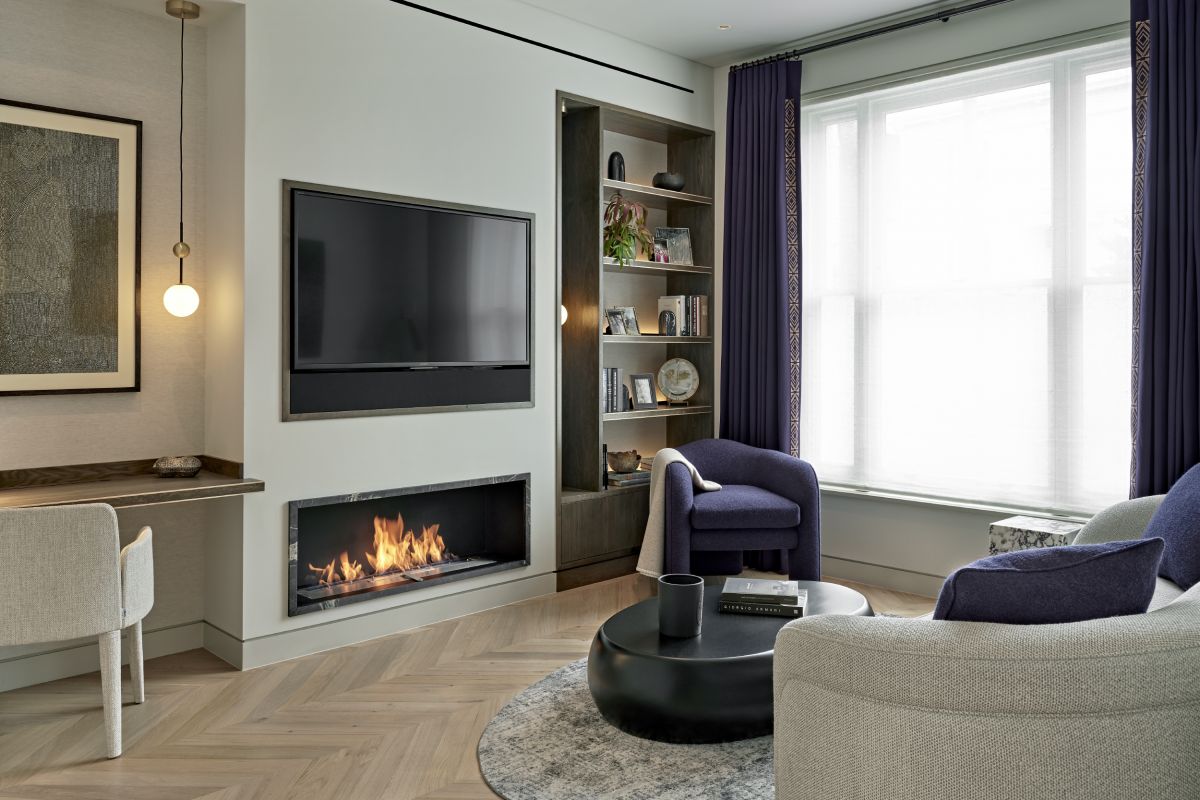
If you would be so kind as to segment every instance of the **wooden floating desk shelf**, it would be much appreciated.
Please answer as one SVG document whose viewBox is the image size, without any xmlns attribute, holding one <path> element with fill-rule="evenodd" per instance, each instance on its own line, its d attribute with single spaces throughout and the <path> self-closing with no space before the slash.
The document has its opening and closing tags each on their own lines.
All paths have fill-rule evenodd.
<svg viewBox="0 0 1200 800">
<path fill-rule="evenodd" d="M 657 262 L 642 260 L 635 260 L 626 267 L 622 267 L 615 259 L 603 258 L 603 268 L 605 272 L 618 274 L 637 275 L 664 276 L 677 273 L 700 274 L 711 275 L 713 271 L 712 267 Z"/>
<path fill-rule="evenodd" d="M 665 336 L 654 334 L 632 335 L 616 335 L 606 334 L 602 336 L 602 342 L 614 344 L 712 344 L 712 337 L 689 336 Z"/>
<path fill-rule="evenodd" d="M 160 478 L 148 471 L 152 461 L 123 462 L 14 470 L 0 473 L 0 508 L 23 508 L 95 503 L 105 503 L 115 508 L 217 498 L 264 491 L 265 483 L 259 479 L 236 477 L 241 471 L 241 464 L 203 457 L 206 466 L 195 476 L 188 478 Z"/>
<path fill-rule="evenodd" d="M 603 421 L 608 422 L 673 416 L 707 414 L 712 412 L 712 405 L 699 405 L 673 406 L 661 405 L 656 409 L 649 409 L 607 413 L 603 414 Z"/>
<path fill-rule="evenodd" d="M 637 201 L 648 207 L 660 209 L 668 209 L 692 206 L 711 206 L 713 202 L 711 197 L 692 194 L 608 179 L 604 179 L 602 183 L 606 194 L 618 192 L 630 199 Z"/>
</svg>

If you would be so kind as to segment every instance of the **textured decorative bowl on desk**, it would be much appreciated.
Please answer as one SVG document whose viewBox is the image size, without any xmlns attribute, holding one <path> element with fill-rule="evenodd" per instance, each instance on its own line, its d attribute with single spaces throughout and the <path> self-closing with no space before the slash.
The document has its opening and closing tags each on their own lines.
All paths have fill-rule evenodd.
<svg viewBox="0 0 1200 800">
<path fill-rule="evenodd" d="M 194 477 L 202 467 L 200 459 L 194 456 L 174 456 L 172 457 L 161 457 L 154 462 L 152 469 L 157 476 L 165 478 L 175 478 Z"/>
</svg>

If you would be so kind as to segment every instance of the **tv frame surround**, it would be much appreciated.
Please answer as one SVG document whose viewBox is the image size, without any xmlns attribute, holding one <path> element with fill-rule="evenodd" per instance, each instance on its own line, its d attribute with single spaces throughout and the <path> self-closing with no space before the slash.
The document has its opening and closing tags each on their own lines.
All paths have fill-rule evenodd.
<svg viewBox="0 0 1200 800">
<path fill-rule="evenodd" d="M 281 323 L 282 421 L 533 407 L 536 354 L 535 274 L 536 218 L 533 213 L 498 209 L 290 180 L 282 180 L 282 284 Z M 296 190 L 423 206 L 444 210 L 522 219 L 529 224 L 528 277 L 528 340 L 529 364 L 503 367 L 484 366 L 306 371 L 292 369 L 292 193 Z M 388 401 L 372 408 L 371 395 L 396 396 L 399 392 L 416 398 L 411 406 Z M 513 399 L 494 401 L 478 398 L 501 395 Z"/>
</svg>

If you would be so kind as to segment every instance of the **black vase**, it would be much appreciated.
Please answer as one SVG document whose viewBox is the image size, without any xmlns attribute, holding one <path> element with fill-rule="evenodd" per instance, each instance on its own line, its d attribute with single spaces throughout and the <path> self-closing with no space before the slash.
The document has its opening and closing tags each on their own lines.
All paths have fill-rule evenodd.
<svg viewBox="0 0 1200 800">
<path fill-rule="evenodd" d="M 689 574 L 666 574 L 658 577 L 659 629 L 661 635 L 676 638 L 693 638 L 700 635 L 702 622 L 703 593 L 704 589 L 703 578 Z"/>
<path fill-rule="evenodd" d="M 622 154 L 615 150 L 609 157 L 607 171 L 609 180 L 625 181 L 625 164 Z"/>
</svg>

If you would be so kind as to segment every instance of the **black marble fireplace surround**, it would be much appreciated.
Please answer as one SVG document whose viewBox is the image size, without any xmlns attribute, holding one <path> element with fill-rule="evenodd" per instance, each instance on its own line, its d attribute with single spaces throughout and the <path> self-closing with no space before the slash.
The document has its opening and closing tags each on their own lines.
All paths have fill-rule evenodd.
<svg viewBox="0 0 1200 800">
<path fill-rule="evenodd" d="M 288 616 L 292 616 L 528 565 L 530 558 L 529 473 L 295 501 L 289 503 Z M 410 531 L 421 540 L 424 527 L 438 526 L 437 532 L 446 547 L 441 562 L 407 569 L 392 569 L 375 576 L 366 553 L 377 554 L 375 545 L 376 518 L 391 521 L 392 530 Z M 341 553 L 363 570 L 363 578 L 341 580 Z M 309 566 L 323 567 L 332 561 L 340 567 L 336 575 L 324 582 Z M 404 519 L 400 529 L 393 527 L 398 516 Z"/>
</svg>

